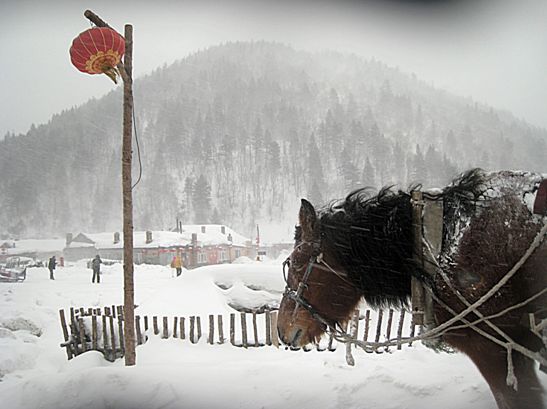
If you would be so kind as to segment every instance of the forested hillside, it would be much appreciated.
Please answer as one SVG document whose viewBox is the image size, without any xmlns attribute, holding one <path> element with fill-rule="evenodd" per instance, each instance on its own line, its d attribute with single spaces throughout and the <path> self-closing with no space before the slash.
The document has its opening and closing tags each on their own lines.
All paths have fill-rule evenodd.
<svg viewBox="0 0 547 409">
<path fill-rule="evenodd" d="M 357 187 L 420 182 L 427 186 L 444 185 L 459 172 L 470 167 L 524 169 L 547 172 L 547 133 L 507 114 L 439 90 L 412 75 L 373 60 L 329 52 L 313 54 L 268 42 L 226 44 L 201 51 L 135 81 L 135 110 L 143 178 L 134 190 L 135 229 L 164 229 L 174 227 L 177 218 L 184 223 L 224 223 L 250 236 L 256 222 L 294 220 L 300 196 L 318 204 L 342 196 Z M 32 127 L 26 135 L 7 134 L 0 143 L 0 235 L 43 236 L 73 231 L 121 230 L 121 87 L 104 97 L 55 115 L 48 124 Z M 140 172 L 134 143 L 134 182 Z"/>
</svg>

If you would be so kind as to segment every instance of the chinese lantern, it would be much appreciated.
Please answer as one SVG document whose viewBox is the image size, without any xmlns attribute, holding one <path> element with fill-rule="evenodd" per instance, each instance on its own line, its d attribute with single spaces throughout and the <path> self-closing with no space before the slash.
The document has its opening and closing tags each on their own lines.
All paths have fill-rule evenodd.
<svg viewBox="0 0 547 409">
<path fill-rule="evenodd" d="M 113 29 L 106 27 L 94 27 L 79 34 L 73 41 L 69 51 L 72 63 L 79 71 L 90 74 L 105 74 L 115 82 L 118 74 L 116 67 L 124 53 L 125 49 L 125 41 L 123 37 Z"/>
</svg>

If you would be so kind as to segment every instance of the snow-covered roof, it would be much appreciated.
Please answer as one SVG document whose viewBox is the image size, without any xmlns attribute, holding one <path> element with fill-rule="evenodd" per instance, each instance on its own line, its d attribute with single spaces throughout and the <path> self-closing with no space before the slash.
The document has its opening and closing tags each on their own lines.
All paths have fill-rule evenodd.
<svg viewBox="0 0 547 409">
<path fill-rule="evenodd" d="M 5 248 L 6 254 L 13 255 L 21 254 L 25 253 L 44 252 L 46 253 L 51 252 L 61 252 L 65 246 L 65 239 L 22 239 L 18 240 L 7 240 L 6 243 L 10 243 L 12 248 Z"/>
<path fill-rule="evenodd" d="M 151 231 L 152 235 L 151 243 L 147 243 L 146 236 L 146 231 L 135 231 L 133 235 L 134 244 L 134 248 L 145 248 L 174 247 L 190 245 L 192 241 L 192 233 L 197 234 L 197 243 L 201 246 L 224 245 L 232 244 L 236 246 L 245 246 L 249 239 L 241 235 L 228 227 L 220 225 L 184 225 L 182 228 L 182 233 L 167 231 Z M 119 233 L 119 241 L 114 244 L 114 232 L 105 232 L 103 233 L 82 233 L 74 238 L 68 247 L 72 248 L 83 247 L 94 247 L 98 249 L 115 248 L 123 248 L 123 234 Z M 93 243 L 89 243 L 86 239 L 87 238 Z M 222 233 L 222 227 L 224 227 L 224 233 Z M 204 227 L 205 233 L 201 232 Z"/>
</svg>

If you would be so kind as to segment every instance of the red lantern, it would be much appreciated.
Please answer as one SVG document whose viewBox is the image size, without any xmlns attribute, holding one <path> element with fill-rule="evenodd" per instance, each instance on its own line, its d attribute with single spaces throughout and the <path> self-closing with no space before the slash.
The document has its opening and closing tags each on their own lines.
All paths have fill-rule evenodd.
<svg viewBox="0 0 547 409">
<path fill-rule="evenodd" d="M 124 53 L 125 49 L 125 41 L 123 37 L 113 29 L 106 27 L 94 27 L 81 33 L 74 39 L 70 50 L 71 62 L 79 71 L 90 74 L 106 74 L 117 84 L 116 78 L 118 74 L 116 67 Z"/>
</svg>

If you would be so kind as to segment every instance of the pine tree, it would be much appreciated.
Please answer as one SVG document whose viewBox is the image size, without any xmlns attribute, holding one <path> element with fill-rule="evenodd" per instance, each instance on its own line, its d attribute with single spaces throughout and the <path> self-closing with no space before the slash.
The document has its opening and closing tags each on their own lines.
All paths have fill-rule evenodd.
<svg viewBox="0 0 547 409">
<path fill-rule="evenodd" d="M 193 203 L 196 224 L 204 223 L 208 223 L 210 219 L 211 215 L 211 188 L 207 180 L 203 174 L 201 174 L 193 186 L 192 205 Z"/>
</svg>

